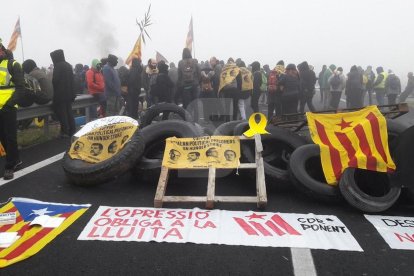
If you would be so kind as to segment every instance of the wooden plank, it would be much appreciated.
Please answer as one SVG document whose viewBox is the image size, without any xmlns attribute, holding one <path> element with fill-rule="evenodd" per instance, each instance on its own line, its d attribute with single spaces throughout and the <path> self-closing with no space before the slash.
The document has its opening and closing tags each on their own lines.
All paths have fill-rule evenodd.
<svg viewBox="0 0 414 276">
<path fill-rule="evenodd" d="M 211 209 L 214 207 L 215 186 L 216 172 L 216 168 L 210 167 L 209 170 L 208 178 L 207 195 L 206 208 Z"/>
<path fill-rule="evenodd" d="M 255 196 L 215 196 L 215 202 L 225 202 L 230 203 L 234 202 L 253 203 L 257 203 L 257 197 Z"/>
<path fill-rule="evenodd" d="M 258 208 L 263 209 L 266 207 L 267 203 L 267 196 L 265 180 L 264 168 L 263 159 L 261 153 L 257 152 L 256 153 L 256 160 L 257 164 L 256 175 L 256 180 L 257 200 L 257 204 Z"/>
<path fill-rule="evenodd" d="M 206 202 L 206 196 L 164 196 L 163 201 L 164 202 Z"/>
<path fill-rule="evenodd" d="M 241 163 L 238 168 L 239 169 L 256 169 L 257 166 L 256 163 Z"/>
<path fill-rule="evenodd" d="M 263 152 L 263 147 L 262 145 L 261 138 L 260 134 L 255 134 L 254 136 L 255 142 L 256 152 L 261 152 L 259 153 Z"/>
<path fill-rule="evenodd" d="M 154 207 L 157 208 L 161 208 L 163 203 L 163 198 L 165 194 L 166 189 L 169 175 L 169 169 L 166 167 L 162 166 L 159 180 L 155 196 L 154 201 Z"/>
</svg>

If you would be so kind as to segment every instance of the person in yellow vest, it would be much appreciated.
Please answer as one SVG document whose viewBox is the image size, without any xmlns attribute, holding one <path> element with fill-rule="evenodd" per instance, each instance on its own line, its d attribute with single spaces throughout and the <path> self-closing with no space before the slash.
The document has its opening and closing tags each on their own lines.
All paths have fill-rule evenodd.
<svg viewBox="0 0 414 276">
<path fill-rule="evenodd" d="M 376 94 L 377 105 L 384 105 L 384 99 L 386 91 L 385 90 L 385 84 L 387 77 L 388 76 L 386 72 L 384 72 L 383 67 L 378 67 L 376 68 L 377 74 L 377 76 L 373 85 L 373 88 Z"/>
<path fill-rule="evenodd" d="M 15 61 L 8 56 L 5 48 L 0 38 L 0 141 L 6 152 L 6 159 L 3 178 L 6 180 L 12 179 L 16 170 L 20 169 L 22 162 L 20 161 L 17 142 L 17 95 L 21 95 L 24 88 L 24 75 L 20 64 Z"/>
</svg>

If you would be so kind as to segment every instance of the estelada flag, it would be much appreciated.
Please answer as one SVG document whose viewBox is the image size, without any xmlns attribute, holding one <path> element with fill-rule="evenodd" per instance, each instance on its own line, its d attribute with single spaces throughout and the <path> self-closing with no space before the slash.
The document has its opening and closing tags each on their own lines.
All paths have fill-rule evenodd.
<svg viewBox="0 0 414 276">
<path fill-rule="evenodd" d="M 5 267 L 30 257 L 40 251 L 43 247 L 54 239 L 58 235 L 62 232 L 84 213 L 90 206 L 90 204 L 77 205 L 73 204 L 65 204 L 45 202 L 24 198 L 12 198 L 9 202 L 0 209 L 0 215 L 8 213 L 16 213 L 16 222 L 13 224 L 0 225 L 0 233 L 8 232 L 11 233 L 17 233 L 17 239 L 9 246 L 4 248 L 0 248 L 0 268 Z M 35 218 L 44 215 L 49 215 L 52 219 L 59 217 L 64 219 L 62 223 L 56 228 L 47 228 L 36 224 L 31 226 L 30 224 Z"/>
<path fill-rule="evenodd" d="M 18 18 L 18 21 L 17 21 L 13 32 L 8 45 L 7 48 L 9 50 L 13 52 L 16 48 L 17 42 L 18 37 L 21 37 L 20 19 L 21 18 Z"/>
<path fill-rule="evenodd" d="M 386 120 L 376 106 L 369 106 L 358 111 L 345 113 L 325 114 L 306 113 L 309 128 L 312 140 L 320 146 L 322 167 L 328 184 L 335 185 L 339 180 L 344 170 L 349 167 L 358 168 L 381 172 L 389 172 L 394 171 L 396 167 L 389 153 Z"/>
<path fill-rule="evenodd" d="M 127 58 L 126 62 L 125 63 L 130 66 L 131 66 L 133 57 L 134 58 L 138 58 L 141 59 L 142 54 L 141 49 L 141 44 L 142 46 L 141 39 L 142 34 L 140 34 L 131 52 Z"/>
</svg>

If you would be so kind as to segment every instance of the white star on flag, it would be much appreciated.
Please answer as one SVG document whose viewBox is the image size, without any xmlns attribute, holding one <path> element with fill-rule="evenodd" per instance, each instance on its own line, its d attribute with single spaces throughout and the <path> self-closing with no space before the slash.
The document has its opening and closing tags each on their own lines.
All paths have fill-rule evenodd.
<svg viewBox="0 0 414 276">
<path fill-rule="evenodd" d="M 45 208 L 36 210 L 32 210 L 32 213 L 30 215 L 34 214 L 38 216 L 40 216 L 45 215 L 49 213 L 53 213 L 53 211 L 47 211 L 47 207 Z"/>
</svg>

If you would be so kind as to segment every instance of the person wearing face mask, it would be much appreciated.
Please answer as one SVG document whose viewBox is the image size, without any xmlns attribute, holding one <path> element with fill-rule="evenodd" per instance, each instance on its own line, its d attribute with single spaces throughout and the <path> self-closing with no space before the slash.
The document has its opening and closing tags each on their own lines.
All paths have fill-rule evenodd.
<svg viewBox="0 0 414 276">
<path fill-rule="evenodd" d="M 99 103 L 100 109 L 101 110 L 100 114 L 103 118 L 105 116 L 105 112 L 106 102 L 104 92 L 105 84 L 103 75 L 101 71 L 102 70 L 101 61 L 97 59 L 93 59 L 92 62 L 91 67 L 86 73 L 86 80 L 88 93 L 94 97 Z M 91 119 L 97 118 L 97 112 L 95 107 L 90 107 L 90 113 Z"/>
<path fill-rule="evenodd" d="M 113 116 L 118 115 L 123 105 L 123 101 L 121 93 L 121 82 L 119 76 L 114 67 L 118 64 L 118 59 L 115 55 L 109 54 L 107 60 L 107 64 L 103 68 L 103 74 L 105 86 L 104 91 L 105 96 L 106 100 L 106 116 Z"/>
</svg>

